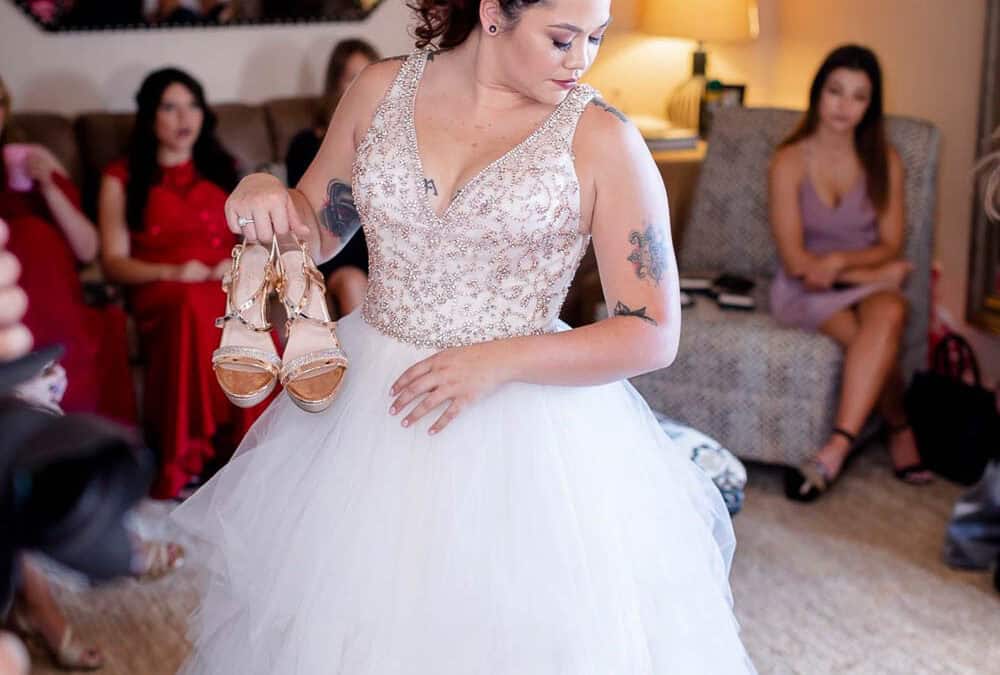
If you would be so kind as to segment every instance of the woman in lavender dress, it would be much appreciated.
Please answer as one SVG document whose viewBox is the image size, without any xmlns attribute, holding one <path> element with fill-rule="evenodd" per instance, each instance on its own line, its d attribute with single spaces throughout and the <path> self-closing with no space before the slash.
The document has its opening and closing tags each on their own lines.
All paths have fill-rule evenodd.
<svg viewBox="0 0 1000 675">
<path fill-rule="evenodd" d="M 845 348 L 841 394 L 835 425 L 825 445 L 808 461 L 788 471 L 785 486 L 788 498 L 809 502 L 823 493 L 838 478 L 858 431 L 876 406 L 888 423 L 892 461 L 897 477 L 910 483 L 926 483 L 931 477 L 922 465 L 902 407 L 903 382 L 896 362 L 908 308 L 901 290 L 912 266 L 901 258 L 904 238 L 903 166 L 897 152 L 887 144 L 883 119 L 881 73 L 875 54 L 865 48 L 848 44 L 833 51 L 821 66 L 811 86 L 809 108 L 799 128 L 783 142 L 773 160 L 770 177 L 771 221 L 782 265 L 770 290 L 773 316 L 782 324 L 823 332 Z"/>
</svg>

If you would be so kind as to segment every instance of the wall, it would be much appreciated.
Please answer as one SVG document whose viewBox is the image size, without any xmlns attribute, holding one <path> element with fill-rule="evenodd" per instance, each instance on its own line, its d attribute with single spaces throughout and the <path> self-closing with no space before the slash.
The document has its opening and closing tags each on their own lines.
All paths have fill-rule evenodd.
<svg viewBox="0 0 1000 675">
<path fill-rule="evenodd" d="M 748 84 L 747 104 L 804 108 L 810 82 L 823 57 L 835 46 L 849 41 L 868 45 L 878 53 L 885 73 L 885 99 L 888 112 L 928 119 L 940 128 L 943 138 L 939 177 L 936 257 L 944 269 L 940 296 L 949 313 L 958 320 L 964 317 L 972 201 L 971 169 L 974 164 L 985 18 L 985 0 L 878 0 L 760 0 L 761 35 L 754 44 L 735 46 L 709 46 L 709 77 Z M 672 88 L 689 76 L 689 55 L 695 44 L 689 41 L 644 37 L 621 29 L 635 27 L 636 0 L 615 0 L 616 16 L 624 9 L 629 23 L 610 37 L 589 79 L 626 112 L 661 113 Z M 1000 381 L 1000 337 L 965 327 L 964 331 L 973 340 L 994 381 Z"/>
<path fill-rule="evenodd" d="M 362 35 L 387 55 L 408 52 L 413 42 L 407 35 L 409 12 L 401 0 L 387 0 L 364 22 L 127 31 L 107 31 L 55 34 L 43 33 L 8 0 L 0 3 L 0 73 L 15 97 L 15 110 L 41 109 L 67 113 L 103 108 L 123 110 L 133 109 L 133 95 L 145 74 L 158 66 L 173 65 L 186 69 L 202 81 L 211 100 L 255 102 L 269 98 L 316 92 L 320 89 L 330 49 L 338 39 Z"/>
</svg>

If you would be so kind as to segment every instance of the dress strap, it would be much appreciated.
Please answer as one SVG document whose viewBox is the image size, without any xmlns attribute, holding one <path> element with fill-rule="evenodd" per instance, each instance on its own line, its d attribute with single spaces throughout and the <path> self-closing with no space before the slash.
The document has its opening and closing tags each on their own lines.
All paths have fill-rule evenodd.
<svg viewBox="0 0 1000 675">
<path fill-rule="evenodd" d="M 413 95 L 426 64 L 429 52 L 428 48 L 414 50 L 403 58 L 403 62 L 390 89 L 393 98 L 406 97 Z"/>
<path fill-rule="evenodd" d="M 575 87 L 561 104 L 558 113 L 559 123 L 554 125 L 552 133 L 558 135 L 567 145 L 571 147 L 580 118 L 587 107 L 593 99 L 599 97 L 597 90 L 587 84 L 582 84 Z"/>
</svg>

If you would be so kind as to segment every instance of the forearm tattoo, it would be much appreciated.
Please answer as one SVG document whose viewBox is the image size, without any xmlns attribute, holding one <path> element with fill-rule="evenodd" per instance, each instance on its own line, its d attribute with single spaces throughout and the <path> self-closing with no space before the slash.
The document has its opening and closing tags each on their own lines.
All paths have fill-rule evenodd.
<svg viewBox="0 0 1000 675">
<path fill-rule="evenodd" d="M 433 193 L 434 196 L 438 196 L 438 191 L 435 183 L 433 179 L 424 178 L 424 184 L 425 194 Z"/>
<path fill-rule="evenodd" d="M 667 264 L 667 247 L 663 233 L 666 228 L 655 224 L 649 224 L 643 233 L 634 229 L 629 235 L 629 240 L 633 248 L 627 259 L 632 264 L 638 279 L 650 281 L 654 285 L 658 286 L 665 273 Z"/>
<path fill-rule="evenodd" d="M 628 123 L 628 118 L 623 113 L 599 97 L 594 96 L 589 103 L 611 114 L 623 123 Z"/>
<path fill-rule="evenodd" d="M 327 197 L 318 215 L 321 226 L 343 241 L 350 239 L 360 227 L 360 218 L 355 204 L 351 185 L 338 179 L 334 179 L 329 182 L 327 190 Z"/>
<path fill-rule="evenodd" d="M 638 318 L 655 326 L 659 324 L 650 316 L 646 314 L 647 309 L 645 306 L 636 309 L 632 309 L 620 301 L 618 301 L 615 308 L 614 313 L 615 316 L 632 316 Z"/>
</svg>

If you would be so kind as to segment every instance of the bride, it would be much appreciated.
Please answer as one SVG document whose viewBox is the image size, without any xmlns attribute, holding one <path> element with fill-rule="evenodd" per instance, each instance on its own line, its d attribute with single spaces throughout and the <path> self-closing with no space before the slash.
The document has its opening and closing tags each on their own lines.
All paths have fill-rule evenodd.
<svg viewBox="0 0 1000 675">
<path fill-rule="evenodd" d="M 341 100 L 317 157 L 294 191 L 262 173 L 245 178 L 226 203 L 228 223 L 247 243 L 237 248 L 215 371 L 231 399 L 243 405 L 267 395 L 278 378 L 285 390 L 253 427 L 232 462 L 174 513 L 177 521 L 210 545 L 209 576 L 185 673 L 399 675 L 525 675 L 726 674 L 755 672 L 738 636 L 727 577 L 735 544 L 729 517 L 715 486 L 665 437 L 649 409 L 625 378 L 669 365 L 675 354 L 681 322 L 664 184 L 637 130 L 579 79 L 593 62 L 610 19 L 610 0 L 411 0 L 419 22 L 417 51 L 368 67 Z M 331 326 L 312 262 L 332 257 L 363 226 L 370 250 L 371 282 L 362 308 Z M 556 319 L 568 287 L 591 238 L 612 317 L 572 331 Z M 274 286 L 290 314 L 286 349 L 279 360 L 267 329 L 263 299 Z"/>
</svg>

